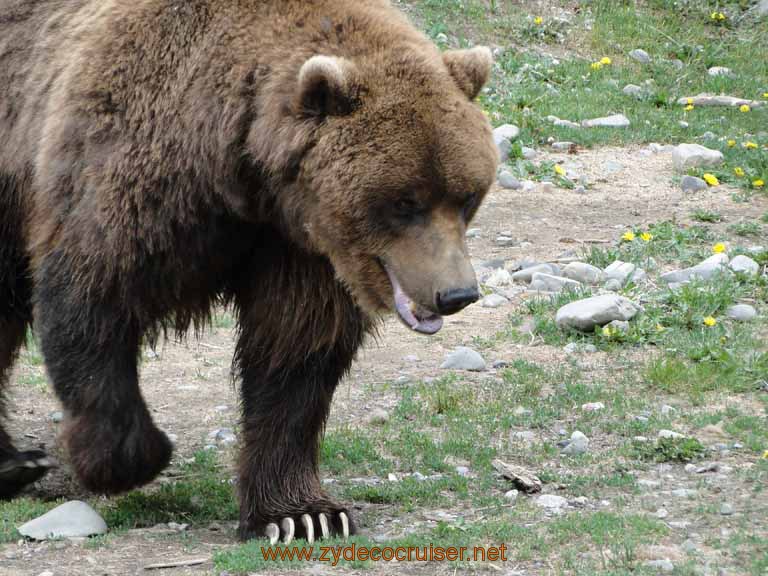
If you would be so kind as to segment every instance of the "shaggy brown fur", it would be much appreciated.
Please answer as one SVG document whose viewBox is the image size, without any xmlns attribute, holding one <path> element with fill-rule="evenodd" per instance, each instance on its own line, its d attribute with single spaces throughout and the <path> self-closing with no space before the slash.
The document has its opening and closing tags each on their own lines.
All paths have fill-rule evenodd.
<svg viewBox="0 0 768 576">
<path fill-rule="evenodd" d="M 317 471 L 318 447 L 334 390 L 379 314 L 394 308 L 393 286 L 399 286 L 420 314 L 454 313 L 478 297 L 464 239 L 465 228 L 494 178 L 497 157 L 486 119 L 472 102 L 491 72 L 487 49 L 441 53 L 384 0 L 0 0 L 0 385 L 33 318 L 51 380 L 69 415 L 65 438 L 74 470 L 88 488 L 105 494 L 124 491 L 151 481 L 168 462 L 172 446 L 153 422 L 139 390 L 136 364 L 142 339 L 168 327 L 181 331 L 203 322 L 216 302 L 230 302 L 238 309 L 240 333 L 235 362 L 242 380 L 244 445 L 240 462 L 241 536 L 262 535 L 265 525 L 285 517 L 345 510 L 322 493 Z M 27 480 L 0 473 L 0 496 L 14 494 Z M 0 427 L 0 464 L 20 458 Z"/>
</svg>

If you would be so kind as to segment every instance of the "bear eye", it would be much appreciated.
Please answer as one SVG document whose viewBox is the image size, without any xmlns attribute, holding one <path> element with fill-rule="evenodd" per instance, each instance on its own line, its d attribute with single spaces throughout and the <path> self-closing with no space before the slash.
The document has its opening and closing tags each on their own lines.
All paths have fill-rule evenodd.
<svg viewBox="0 0 768 576">
<path fill-rule="evenodd" d="M 398 216 L 403 217 L 407 217 L 417 215 L 421 209 L 419 204 L 413 198 L 400 198 L 396 201 L 394 206 Z"/>
</svg>

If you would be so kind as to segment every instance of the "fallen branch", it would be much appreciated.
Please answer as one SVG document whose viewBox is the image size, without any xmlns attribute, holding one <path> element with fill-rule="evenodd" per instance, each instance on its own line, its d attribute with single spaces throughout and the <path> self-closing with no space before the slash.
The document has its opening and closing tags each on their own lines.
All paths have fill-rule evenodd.
<svg viewBox="0 0 768 576">
<path fill-rule="evenodd" d="M 207 557 L 207 558 L 190 559 L 186 560 L 181 560 L 164 563 L 151 564 L 144 566 L 144 570 L 156 570 L 183 567 L 195 566 L 207 563 L 211 559 Z"/>
</svg>

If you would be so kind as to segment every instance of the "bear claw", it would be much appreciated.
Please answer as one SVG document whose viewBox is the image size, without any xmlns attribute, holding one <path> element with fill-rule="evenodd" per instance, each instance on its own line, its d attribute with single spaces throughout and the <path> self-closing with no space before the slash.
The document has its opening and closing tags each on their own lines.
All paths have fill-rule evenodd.
<svg viewBox="0 0 768 576">
<path fill-rule="evenodd" d="M 34 450 L 25 452 L 17 452 L 11 458 L 0 463 L 0 500 L 13 498 L 27 486 L 42 478 L 50 470 L 58 465 L 42 451 Z"/>
<path fill-rule="evenodd" d="M 289 545 L 293 540 L 296 533 L 296 524 L 293 518 L 285 517 L 279 526 L 275 523 L 271 523 L 267 525 L 264 532 L 264 536 L 269 540 L 271 546 L 276 545 L 280 540 L 282 534 L 282 545 Z M 312 516 L 304 513 L 301 517 L 301 523 L 304 530 L 306 541 L 310 544 L 314 543 L 315 539 L 315 525 Z M 329 526 L 328 516 L 321 512 L 318 516 L 317 521 L 320 531 L 320 539 L 327 539 L 331 533 Z M 345 512 L 340 512 L 338 518 L 341 525 L 341 537 L 347 540 L 350 536 L 349 519 Z"/>
</svg>

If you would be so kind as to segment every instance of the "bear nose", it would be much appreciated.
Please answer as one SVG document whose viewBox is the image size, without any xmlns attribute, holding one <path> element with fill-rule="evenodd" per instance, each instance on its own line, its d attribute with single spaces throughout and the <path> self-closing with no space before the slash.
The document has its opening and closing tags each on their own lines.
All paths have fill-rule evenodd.
<svg viewBox="0 0 768 576">
<path fill-rule="evenodd" d="M 436 298 L 438 311 L 442 315 L 450 315 L 458 312 L 479 299 L 479 293 L 476 286 L 471 288 L 452 289 L 445 292 L 438 292 Z"/>
</svg>

